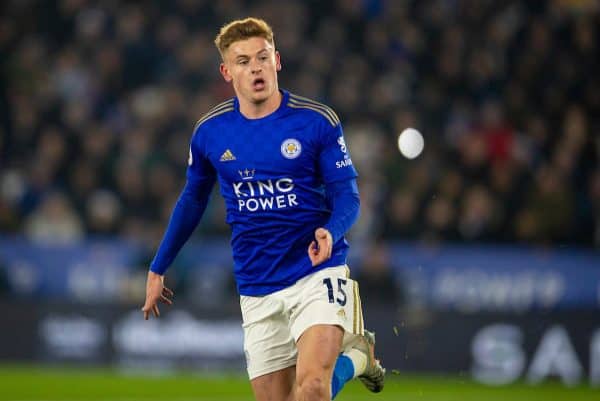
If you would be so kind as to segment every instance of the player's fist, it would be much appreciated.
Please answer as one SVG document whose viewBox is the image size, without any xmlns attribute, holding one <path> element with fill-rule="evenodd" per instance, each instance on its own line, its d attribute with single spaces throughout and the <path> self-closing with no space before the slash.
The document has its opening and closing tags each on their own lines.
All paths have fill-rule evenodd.
<svg viewBox="0 0 600 401">
<path fill-rule="evenodd" d="M 333 241 L 331 233 L 325 228 L 318 228 L 315 232 L 315 240 L 311 242 L 308 248 L 308 255 L 311 261 L 312 266 L 316 266 L 322 263 L 327 260 L 331 257 L 332 251 Z"/>
<path fill-rule="evenodd" d="M 164 276 L 149 271 L 148 274 L 146 289 L 146 297 L 144 306 L 142 308 L 143 315 L 145 320 L 148 320 L 151 311 L 157 318 L 160 314 L 157 303 L 161 302 L 167 305 L 172 305 L 172 298 L 174 294 L 170 289 L 164 286 Z"/>
</svg>

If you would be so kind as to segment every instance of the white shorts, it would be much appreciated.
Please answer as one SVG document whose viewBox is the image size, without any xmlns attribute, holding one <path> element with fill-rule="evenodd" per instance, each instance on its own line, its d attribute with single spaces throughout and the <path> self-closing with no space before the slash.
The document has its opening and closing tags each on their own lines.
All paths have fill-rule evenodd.
<svg viewBox="0 0 600 401">
<path fill-rule="evenodd" d="M 346 265 L 324 269 L 303 278 L 290 287 L 264 296 L 240 296 L 240 302 L 243 320 L 244 338 L 244 347 L 247 363 L 247 369 L 250 379 L 280 370 L 296 364 L 297 352 L 296 343 L 304 331 L 314 325 L 320 324 L 340 326 L 345 331 L 343 349 L 347 347 L 358 334 L 363 334 L 364 330 L 358 283 L 349 278 L 349 270 Z"/>
</svg>

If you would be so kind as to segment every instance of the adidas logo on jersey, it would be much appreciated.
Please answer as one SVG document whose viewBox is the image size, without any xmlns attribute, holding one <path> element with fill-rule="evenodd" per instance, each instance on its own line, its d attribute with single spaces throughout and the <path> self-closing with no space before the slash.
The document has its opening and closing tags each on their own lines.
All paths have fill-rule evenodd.
<svg viewBox="0 0 600 401">
<path fill-rule="evenodd" d="M 222 162 L 236 160 L 236 158 L 233 154 L 228 148 L 221 156 L 219 160 Z"/>
</svg>

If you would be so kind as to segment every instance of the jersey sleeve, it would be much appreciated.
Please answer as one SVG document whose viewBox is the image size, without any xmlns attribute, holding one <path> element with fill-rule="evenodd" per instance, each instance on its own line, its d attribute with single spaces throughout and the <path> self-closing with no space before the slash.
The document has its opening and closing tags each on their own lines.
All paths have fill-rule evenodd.
<svg viewBox="0 0 600 401">
<path fill-rule="evenodd" d="M 329 221 L 324 227 L 331 233 L 334 244 L 341 239 L 350 228 L 358 219 L 360 211 L 360 199 L 357 184 L 355 179 L 350 179 L 327 184 L 326 187 L 327 198 L 331 199 L 332 209 L 332 213 Z"/>
<path fill-rule="evenodd" d="M 197 129 L 192 138 L 190 145 L 188 161 L 188 166 L 186 176 L 189 183 L 196 185 L 196 187 L 206 189 L 206 187 L 212 188 L 216 178 L 216 172 L 209 160 L 206 154 L 205 149 L 204 139 L 201 132 Z"/>
<path fill-rule="evenodd" d="M 163 275 L 169 267 L 184 244 L 189 238 L 199 222 L 207 205 L 209 196 L 215 181 L 216 174 L 214 169 L 208 160 L 203 154 L 197 135 L 193 135 L 188 158 L 187 182 L 176 203 L 166 230 L 155 256 L 150 266 L 150 271 Z"/>
<path fill-rule="evenodd" d="M 328 125 L 321 137 L 321 150 L 319 156 L 319 166 L 324 183 L 328 184 L 333 182 L 355 178 L 359 175 L 353 165 L 350 154 L 345 142 L 341 125 L 339 122 L 336 126 L 332 127 Z"/>
</svg>

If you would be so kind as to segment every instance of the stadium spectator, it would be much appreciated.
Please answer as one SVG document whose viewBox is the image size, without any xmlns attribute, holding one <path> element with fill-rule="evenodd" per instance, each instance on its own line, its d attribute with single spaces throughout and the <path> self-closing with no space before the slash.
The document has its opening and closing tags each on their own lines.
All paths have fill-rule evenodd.
<svg viewBox="0 0 600 401">
<path fill-rule="evenodd" d="M 69 200 L 66 196 L 59 192 L 50 192 L 44 196 L 39 205 L 28 217 L 26 221 L 24 230 L 27 237 L 31 240 L 39 243 L 56 245 L 76 243 L 81 240 L 84 233 L 82 223 L 79 217 L 71 207 Z"/>
</svg>

